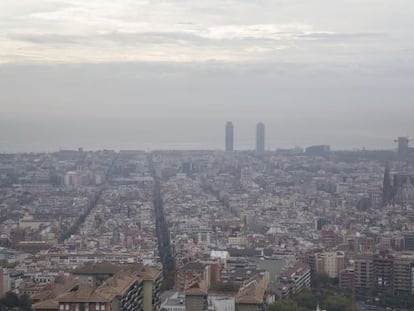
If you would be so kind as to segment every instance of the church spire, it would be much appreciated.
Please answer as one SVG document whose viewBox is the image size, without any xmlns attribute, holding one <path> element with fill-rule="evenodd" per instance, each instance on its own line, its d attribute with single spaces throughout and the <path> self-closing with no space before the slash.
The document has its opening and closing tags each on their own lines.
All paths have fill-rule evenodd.
<svg viewBox="0 0 414 311">
<path fill-rule="evenodd" d="M 391 204 L 392 196 L 392 188 L 390 172 L 390 164 L 388 160 L 386 163 L 384 176 L 383 185 L 383 206 L 388 205 L 390 202 Z"/>
</svg>

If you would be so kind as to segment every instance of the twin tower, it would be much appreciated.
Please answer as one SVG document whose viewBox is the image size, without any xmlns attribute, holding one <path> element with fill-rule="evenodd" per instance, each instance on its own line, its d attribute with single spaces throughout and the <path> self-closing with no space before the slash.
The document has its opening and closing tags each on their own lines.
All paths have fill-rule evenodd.
<svg viewBox="0 0 414 311">
<path fill-rule="evenodd" d="M 265 151 L 265 125 L 261 122 L 259 122 L 256 126 L 256 152 L 259 153 L 264 153 Z M 233 123 L 229 121 L 229 122 L 226 123 L 225 130 L 225 151 L 228 152 L 232 152 L 234 149 L 234 130 Z"/>
</svg>

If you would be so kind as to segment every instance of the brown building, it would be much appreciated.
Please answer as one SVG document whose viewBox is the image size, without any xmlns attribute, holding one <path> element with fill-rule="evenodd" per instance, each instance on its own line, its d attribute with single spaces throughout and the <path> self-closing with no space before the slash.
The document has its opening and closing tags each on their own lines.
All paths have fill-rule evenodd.
<svg viewBox="0 0 414 311">
<path fill-rule="evenodd" d="M 373 288 L 374 284 L 374 267 L 373 260 L 372 256 L 358 256 L 354 261 L 354 274 L 355 272 L 354 284 L 355 288 L 360 289 L 369 289 Z"/>
<path fill-rule="evenodd" d="M 339 284 L 340 288 L 346 289 L 350 289 L 354 287 L 355 272 L 351 269 L 343 269 L 339 274 Z"/>
<path fill-rule="evenodd" d="M 266 292 L 268 284 L 268 281 L 260 277 L 256 276 L 244 282 L 236 296 L 236 311 L 258 311 L 265 310 L 265 304 Z"/>
<path fill-rule="evenodd" d="M 100 263 L 96 264 L 92 263 L 88 263 L 76 269 L 72 272 L 73 276 L 83 283 L 87 283 L 94 286 L 98 286 L 107 279 L 113 276 L 122 270 L 123 266 L 119 265 L 115 265 L 110 263 Z"/>
<path fill-rule="evenodd" d="M 206 311 L 208 308 L 208 303 L 207 298 L 208 292 L 206 282 L 198 277 L 197 277 L 187 283 L 185 289 L 185 306 L 186 310 L 191 311 Z"/>
<path fill-rule="evenodd" d="M 144 311 L 155 311 L 160 309 L 161 302 L 160 298 L 162 281 L 163 280 L 162 273 L 160 270 L 140 264 L 122 265 L 116 265 L 109 263 L 102 263 L 98 264 L 88 264 L 75 270 L 73 274 L 81 278 L 86 282 L 99 286 L 103 281 L 121 271 L 126 271 L 135 276 L 143 280 L 143 303 Z"/>
<path fill-rule="evenodd" d="M 119 273 L 105 281 L 101 285 L 96 288 L 90 284 L 80 284 L 71 289 L 70 292 L 62 296 L 58 299 L 60 311 L 119 311 L 117 310 L 124 311 L 143 310 L 143 296 L 142 289 L 143 287 L 142 280 L 126 272 L 119 272 Z"/>
<path fill-rule="evenodd" d="M 66 283 L 60 284 L 58 283 L 33 297 L 34 302 L 33 311 L 117 311 L 141 311 L 159 311 L 161 302 L 160 299 L 160 294 L 162 278 L 162 274 L 159 270 L 139 264 L 131 265 L 114 265 L 105 263 L 103 264 L 88 264 L 76 270 L 71 278 Z"/>
<path fill-rule="evenodd" d="M 190 262 L 185 265 L 181 268 L 177 270 L 175 277 L 175 289 L 180 293 L 184 293 L 185 288 L 187 283 L 192 281 L 193 279 L 198 278 L 206 282 L 207 290 L 210 286 L 210 281 L 211 277 L 210 272 L 210 265 L 205 263 L 199 262 Z"/>
<path fill-rule="evenodd" d="M 374 269 L 374 285 L 378 290 L 383 291 L 393 291 L 393 279 L 394 257 L 386 255 L 384 256 L 379 255 L 374 257 L 373 261 Z"/>
<path fill-rule="evenodd" d="M 412 294 L 412 273 L 414 265 L 414 261 L 409 259 L 397 259 L 394 261 L 393 274 L 393 287 L 394 293 L 399 294 Z"/>
<path fill-rule="evenodd" d="M 57 311 L 59 308 L 59 304 L 58 300 L 60 297 L 68 292 L 78 284 L 78 281 L 71 277 L 69 278 L 58 278 L 54 284 L 50 284 L 42 291 L 36 294 L 30 296 L 33 303 L 32 308 L 35 311 Z"/>
<path fill-rule="evenodd" d="M 382 254 L 366 256 L 355 259 L 355 272 L 354 283 L 356 288 L 365 289 L 374 288 L 382 292 L 391 292 L 395 294 L 414 294 L 414 256 L 409 253 L 393 253 L 395 254 L 382 253 Z"/>
</svg>

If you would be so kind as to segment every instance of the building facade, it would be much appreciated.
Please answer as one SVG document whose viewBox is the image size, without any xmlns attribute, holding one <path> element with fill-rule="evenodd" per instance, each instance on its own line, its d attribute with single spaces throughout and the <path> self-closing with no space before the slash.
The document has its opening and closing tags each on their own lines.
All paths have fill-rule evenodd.
<svg viewBox="0 0 414 311">
<path fill-rule="evenodd" d="M 301 263 L 281 274 L 279 278 L 280 288 L 280 296 L 283 298 L 288 298 L 293 295 L 311 287 L 311 270 L 309 264 Z"/>
<path fill-rule="evenodd" d="M 226 123 L 225 130 L 225 150 L 226 152 L 230 152 L 234 151 L 234 132 L 233 123 L 229 121 L 229 122 Z"/>
<path fill-rule="evenodd" d="M 264 153 L 265 149 L 265 127 L 264 123 L 260 122 L 259 122 L 256 127 L 256 152 L 260 154 Z"/>
<path fill-rule="evenodd" d="M 341 251 L 336 251 L 332 252 L 315 253 L 315 258 L 316 272 L 321 273 L 327 274 L 330 278 L 335 278 L 339 277 L 339 273 L 345 268 L 345 253 Z"/>
</svg>

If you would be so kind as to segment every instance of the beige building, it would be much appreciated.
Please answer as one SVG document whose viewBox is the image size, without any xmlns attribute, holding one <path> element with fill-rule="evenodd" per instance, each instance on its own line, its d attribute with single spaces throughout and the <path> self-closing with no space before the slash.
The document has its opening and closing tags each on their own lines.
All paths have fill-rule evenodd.
<svg viewBox="0 0 414 311">
<path fill-rule="evenodd" d="M 33 216 L 28 213 L 25 213 L 23 217 L 19 220 L 19 227 L 22 229 L 27 229 L 39 230 L 41 226 L 42 227 L 46 227 L 51 225 L 51 221 L 35 220 Z"/>
<path fill-rule="evenodd" d="M 332 278 L 336 278 L 339 277 L 339 273 L 345 268 L 345 253 L 341 251 L 335 251 L 331 252 L 315 253 L 315 259 L 316 271 L 319 273 L 324 273 L 328 275 Z"/>
<path fill-rule="evenodd" d="M 161 302 L 160 296 L 161 294 L 161 288 L 163 279 L 162 272 L 156 269 L 147 266 L 143 266 L 142 268 L 134 270 L 134 274 L 139 277 L 143 279 L 143 311 L 156 311 L 160 310 Z"/>
</svg>

